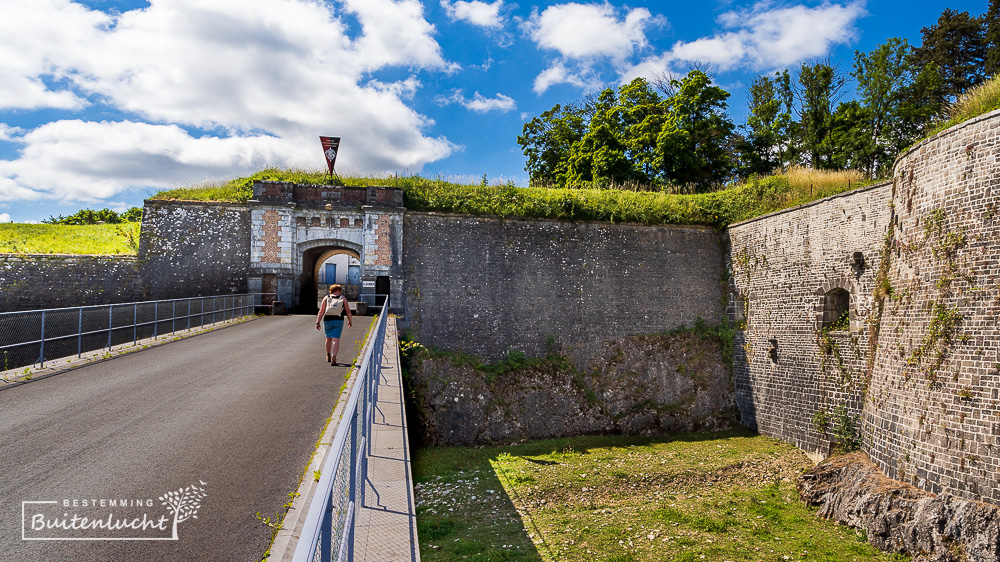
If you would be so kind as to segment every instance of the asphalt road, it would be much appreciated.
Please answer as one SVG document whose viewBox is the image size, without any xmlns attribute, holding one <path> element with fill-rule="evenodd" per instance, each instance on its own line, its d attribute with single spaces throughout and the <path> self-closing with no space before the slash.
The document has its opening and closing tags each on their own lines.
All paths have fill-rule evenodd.
<svg viewBox="0 0 1000 562">
<path fill-rule="evenodd" d="M 314 316 L 267 317 L 149 349 L 0 391 L 0 560 L 37 561 L 157 561 L 162 560 L 261 561 L 272 533 L 255 515 L 274 518 L 295 488 L 339 395 L 349 361 L 358 354 L 371 317 L 361 317 L 343 334 L 339 368 L 326 364 L 322 335 L 314 328 Z M 194 516 L 177 523 L 177 540 L 145 540 L 152 537 L 172 538 L 173 511 L 158 499 L 167 492 L 185 490 L 193 484 L 205 490 Z M 135 529 L 55 528 L 31 530 L 38 513 L 47 524 L 77 517 L 133 522 L 144 516 L 161 526 Z M 57 504 L 26 504 L 28 537 L 52 538 L 140 538 L 144 540 L 22 540 L 22 505 L 24 501 L 53 501 Z M 110 507 L 111 500 L 126 500 L 126 506 Z"/>
</svg>

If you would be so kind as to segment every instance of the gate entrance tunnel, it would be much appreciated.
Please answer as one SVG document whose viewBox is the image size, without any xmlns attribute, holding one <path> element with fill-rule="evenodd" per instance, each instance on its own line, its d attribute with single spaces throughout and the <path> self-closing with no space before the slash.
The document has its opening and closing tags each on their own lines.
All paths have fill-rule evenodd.
<svg viewBox="0 0 1000 562">
<path fill-rule="evenodd" d="M 357 301 L 361 286 L 361 269 L 359 253 L 352 249 L 336 246 L 322 246 L 304 251 L 302 257 L 302 270 L 299 277 L 299 311 L 315 314 L 319 309 L 319 302 L 328 292 L 330 285 L 337 283 L 343 286 L 343 294 L 349 301 Z"/>
</svg>

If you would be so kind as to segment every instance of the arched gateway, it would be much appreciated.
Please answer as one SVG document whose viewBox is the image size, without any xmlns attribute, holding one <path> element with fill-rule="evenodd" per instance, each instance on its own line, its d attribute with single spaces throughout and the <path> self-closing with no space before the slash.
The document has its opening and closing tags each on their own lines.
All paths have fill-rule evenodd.
<svg viewBox="0 0 1000 562">
<path fill-rule="evenodd" d="M 286 307 L 315 311 L 318 292 L 322 289 L 319 269 L 324 260 L 338 254 L 346 254 L 359 260 L 359 275 L 350 275 L 346 294 L 371 295 L 388 291 L 397 303 L 402 292 L 401 258 L 403 203 L 401 189 L 384 187 L 354 187 L 310 186 L 284 182 L 254 181 L 253 198 L 248 202 L 251 209 L 251 245 L 248 287 L 251 292 L 276 293 Z"/>
</svg>

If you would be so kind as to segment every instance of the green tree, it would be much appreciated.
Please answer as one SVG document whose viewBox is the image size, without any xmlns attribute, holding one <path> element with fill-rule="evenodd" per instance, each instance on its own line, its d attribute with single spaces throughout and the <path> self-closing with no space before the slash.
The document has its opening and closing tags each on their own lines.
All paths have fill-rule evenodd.
<svg viewBox="0 0 1000 562">
<path fill-rule="evenodd" d="M 768 174 L 777 169 L 787 167 L 793 160 L 791 137 L 792 133 L 792 114 L 794 99 L 789 74 L 787 70 L 772 76 L 759 76 L 752 83 L 748 92 L 748 109 L 747 122 L 743 127 L 745 135 L 740 143 L 741 165 L 741 174 L 745 176 L 756 174 Z"/>
<path fill-rule="evenodd" d="M 667 113 L 657 139 L 656 157 L 661 180 L 680 185 L 692 185 L 699 191 L 707 191 L 710 187 L 720 185 L 731 177 L 734 168 L 733 153 L 733 136 L 735 127 L 726 112 L 729 93 L 720 87 L 712 85 L 711 77 L 699 70 L 692 70 L 684 79 L 671 81 L 677 92 L 666 100 Z"/>
<path fill-rule="evenodd" d="M 142 213 L 142 209 L 138 207 L 133 207 L 120 214 L 106 208 L 97 211 L 89 209 L 83 209 L 69 216 L 50 217 L 42 221 L 44 223 L 53 224 L 76 225 L 86 225 L 102 223 L 112 224 L 116 224 L 124 222 L 136 222 L 141 221 Z"/>
<path fill-rule="evenodd" d="M 131 207 L 126 211 L 118 216 L 123 222 L 141 222 L 143 214 L 143 209 L 139 207 Z"/>
<path fill-rule="evenodd" d="M 938 94 L 942 81 L 933 63 L 921 67 L 905 39 L 891 38 L 868 53 L 856 52 L 852 76 L 857 80 L 857 95 L 862 105 L 858 108 L 844 107 L 844 113 L 834 127 L 841 128 L 849 125 L 855 128 L 845 135 L 838 131 L 836 144 L 839 150 L 851 145 L 853 153 L 849 167 L 856 168 L 872 178 L 886 175 L 899 151 L 921 137 L 933 121 L 944 109 Z M 864 142 L 848 137 L 864 136 Z"/>
<path fill-rule="evenodd" d="M 656 92 L 648 81 L 642 78 L 637 78 L 620 88 L 619 101 L 616 111 L 621 114 L 621 120 L 624 130 L 624 141 L 629 158 L 634 167 L 633 173 L 639 181 L 652 182 L 657 174 L 656 151 L 657 137 L 666 119 L 667 109 L 665 99 Z"/>
<path fill-rule="evenodd" d="M 525 169 L 528 173 L 531 185 L 565 185 L 569 171 L 569 161 L 573 145 L 582 139 L 586 130 L 583 109 L 577 106 L 566 106 L 556 105 L 551 109 L 534 118 L 523 126 L 522 134 L 516 139 L 527 159 Z"/>
<path fill-rule="evenodd" d="M 878 140 L 871 133 L 873 119 L 872 111 L 857 100 L 840 103 L 831 117 L 829 146 L 831 147 L 829 169 L 850 169 L 865 170 L 869 168 L 874 154 L 879 153 L 879 147 Z"/>
<path fill-rule="evenodd" d="M 799 138 L 801 151 L 807 163 L 814 169 L 835 169 L 833 154 L 834 148 L 832 138 L 834 105 L 843 94 L 842 89 L 845 80 L 828 62 L 821 62 L 813 65 L 803 64 L 800 69 L 799 78 L 800 89 L 798 93 L 800 104 Z"/>
<path fill-rule="evenodd" d="M 639 78 L 617 89 L 609 88 L 581 104 L 565 107 L 559 105 L 526 123 L 517 141 L 527 159 L 526 166 L 532 185 L 598 184 L 603 185 L 628 183 L 655 186 L 670 183 L 695 186 L 702 190 L 725 181 L 732 173 L 731 147 L 734 127 L 725 112 L 729 92 L 711 84 L 711 78 L 696 69 L 681 80 L 671 80 L 669 97 L 664 98 L 645 79 Z"/>
<path fill-rule="evenodd" d="M 995 76 L 1000 73 L 1000 0 L 990 0 L 988 9 L 986 13 L 982 18 L 985 24 L 984 37 L 984 72 L 987 77 Z"/>
<path fill-rule="evenodd" d="M 922 28 L 922 45 L 914 49 L 917 65 L 921 68 L 932 63 L 937 67 L 943 82 L 939 95 L 942 101 L 952 101 L 967 90 L 983 81 L 985 77 L 984 68 L 985 45 L 984 38 L 985 25 L 982 18 L 972 17 L 966 12 L 958 12 L 945 8 L 935 25 Z"/>
</svg>

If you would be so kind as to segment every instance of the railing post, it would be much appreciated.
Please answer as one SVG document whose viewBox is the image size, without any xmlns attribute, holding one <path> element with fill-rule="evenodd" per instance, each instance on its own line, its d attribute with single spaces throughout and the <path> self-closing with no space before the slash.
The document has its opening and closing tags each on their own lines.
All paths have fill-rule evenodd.
<svg viewBox="0 0 1000 562">
<path fill-rule="evenodd" d="M 321 560 L 331 560 L 332 554 L 332 538 L 333 532 L 332 525 L 333 503 L 333 497 L 332 494 L 326 497 L 326 505 L 324 511 L 323 521 L 320 530 L 320 546 Z"/>
<path fill-rule="evenodd" d="M 112 344 L 112 338 L 113 316 L 113 312 L 112 310 L 113 304 L 109 304 L 109 314 L 108 318 L 109 322 L 108 337 L 108 343 L 107 347 L 110 352 Z"/>
<path fill-rule="evenodd" d="M 82 357 L 82 315 L 83 309 L 81 306 L 79 310 L 78 329 L 78 358 Z"/>
<path fill-rule="evenodd" d="M 133 345 L 137 344 L 137 303 L 134 303 L 133 326 Z"/>
<path fill-rule="evenodd" d="M 363 404 L 358 404 L 352 417 L 351 422 L 351 460 L 350 464 L 348 505 L 356 510 L 357 502 L 358 473 L 359 465 L 359 445 L 358 441 L 359 437 L 358 425 L 364 423 Z M 350 524 L 343 531 L 347 538 L 348 550 L 346 559 L 352 562 L 354 553 L 353 544 L 354 540 L 353 523 L 353 518 L 350 513 L 344 522 L 350 520 Z M 365 400 L 364 392 L 361 400 Z"/>
<path fill-rule="evenodd" d="M 43 309 L 41 317 L 41 332 L 40 343 L 39 358 L 40 368 L 44 368 L 44 355 L 45 333 L 45 325 L 46 315 Z"/>
<path fill-rule="evenodd" d="M 153 339 L 156 339 L 158 332 L 158 301 L 154 301 L 154 316 L 153 335 Z"/>
<path fill-rule="evenodd" d="M 187 302 L 188 306 L 187 319 L 187 331 L 190 331 L 191 315 L 191 299 L 188 299 Z"/>
<path fill-rule="evenodd" d="M 176 332 L 176 300 L 171 300 L 172 306 L 171 316 L 172 326 L 171 333 Z"/>
</svg>

